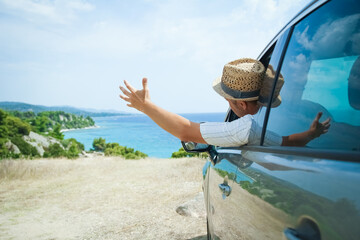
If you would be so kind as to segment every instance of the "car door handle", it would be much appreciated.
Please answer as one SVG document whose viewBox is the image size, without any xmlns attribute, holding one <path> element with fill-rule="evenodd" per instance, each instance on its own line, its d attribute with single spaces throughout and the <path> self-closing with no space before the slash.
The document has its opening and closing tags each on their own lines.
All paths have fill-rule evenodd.
<svg viewBox="0 0 360 240">
<path fill-rule="evenodd" d="M 219 183 L 219 188 L 222 193 L 222 195 L 223 199 L 224 199 L 229 196 L 231 192 L 231 188 L 228 184 L 224 183 L 220 184 Z"/>
</svg>

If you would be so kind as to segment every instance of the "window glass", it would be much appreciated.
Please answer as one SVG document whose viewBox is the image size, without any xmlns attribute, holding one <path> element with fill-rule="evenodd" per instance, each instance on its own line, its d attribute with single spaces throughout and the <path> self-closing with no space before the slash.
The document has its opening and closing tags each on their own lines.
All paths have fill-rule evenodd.
<svg viewBox="0 0 360 240">
<path fill-rule="evenodd" d="M 304 19 L 295 26 L 284 60 L 281 71 L 284 83 L 280 93 L 282 103 L 278 107 L 271 109 L 267 130 L 283 136 L 307 131 L 318 113 L 322 111 L 321 123 L 330 117 L 331 125 L 328 132 L 314 139 L 307 144 L 308 147 L 360 151 L 360 145 L 360 23 L 360 1 L 345 1 L 332 1 L 323 6 Z"/>
<path fill-rule="evenodd" d="M 348 57 L 344 57 L 321 60 L 313 60 L 310 66 L 308 76 L 302 96 L 302 99 L 318 103 L 325 107 L 332 117 L 334 121 L 347 123 L 353 125 L 360 126 L 360 111 L 353 108 L 350 104 L 348 90 L 349 86 L 348 82 L 349 74 L 358 57 L 356 56 L 350 56 Z"/>
</svg>

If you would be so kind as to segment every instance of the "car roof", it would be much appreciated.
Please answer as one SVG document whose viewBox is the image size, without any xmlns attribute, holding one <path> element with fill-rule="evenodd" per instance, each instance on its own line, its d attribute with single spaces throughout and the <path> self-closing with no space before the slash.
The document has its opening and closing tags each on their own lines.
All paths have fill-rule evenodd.
<svg viewBox="0 0 360 240">
<path fill-rule="evenodd" d="M 258 58 L 259 60 L 263 55 L 278 39 L 286 30 L 297 23 L 319 7 L 324 4 L 330 1 L 331 0 L 314 0 L 308 4 L 301 10 L 284 26 L 275 36 L 268 44 L 260 54 Z"/>
</svg>

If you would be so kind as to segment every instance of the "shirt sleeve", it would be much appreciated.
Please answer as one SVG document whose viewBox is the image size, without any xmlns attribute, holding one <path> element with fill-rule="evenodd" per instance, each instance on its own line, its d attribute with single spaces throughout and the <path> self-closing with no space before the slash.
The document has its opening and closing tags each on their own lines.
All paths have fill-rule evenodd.
<svg viewBox="0 0 360 240">
<path fill-rule="evenodd" d="M 252 115 L 247 115 L 243 117 L 231 122 L 206 122 L 200 124 L 200 131 L 203 138 L 208 144 L 216 146 L 225 147 L 238 147 L 246 144 L 251 145 L 259 145 L 262 131 L 262 129 L 253 119 Z M 280 146 L 282 142 L 282 137 L 275 133 L 267 130 L 264 141 L 264 146 Z"/>
<path fill-rule="evenodd" d="M 254 121 L 250 130 L 248 145 L 260 145 L 260 141 L 262 132 L 262 127 L 261 127 Z M 282 136 L 279 135 L 271 131 L 266 131 L 265 137 L 264 141 L 263 146 L 280 146 L 282 142 Z"/>
<path fill-rule="evenodd" d="M 264 142 L 264 146 L 281 146 L 282 142 L 282 136 L 279 135 L 271 131 L 266 131 Z"/>
<path fill-rule="evenodd" d="M 200 131 L 203 138 L 208 144 L 223 147 L 236 147 L 244 145 L 248 143 L 248 141 L 252 124 L 252 118 L 249 114 L 243 117 L 231 122 L 208 122 L 200 124 Z"/>
</svg>

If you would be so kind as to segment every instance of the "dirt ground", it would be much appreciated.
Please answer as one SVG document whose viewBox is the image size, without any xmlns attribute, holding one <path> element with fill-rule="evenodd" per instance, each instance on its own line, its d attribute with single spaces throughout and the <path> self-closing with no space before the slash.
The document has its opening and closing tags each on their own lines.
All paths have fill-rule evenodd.
<svg viewBox="0 0 360 240">
<path fill-rule="evenodd" d="M 195 240 L 206 239 L 206 220 L 204 215 L 194 216 L 183 216 L 176 213 L 176 208 L 183 203 L 193 199 L 202 191 L 202 167 L 205 160 L 197 159 L 159 159 L 125 160 L 120 158 L 96 156 L 74 160 L 62 159 L 52 159 L 0 161 L 0 239 L 44 239 L 48 240 L 63 239 L 191 239 Z"/>
</svg>

